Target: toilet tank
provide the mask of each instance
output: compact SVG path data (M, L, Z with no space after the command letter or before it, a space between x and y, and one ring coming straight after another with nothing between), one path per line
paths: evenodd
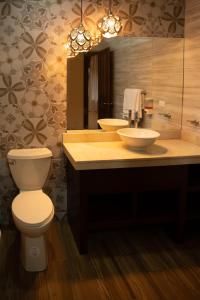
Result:
M30 149L14 149L9 151L7 155L8 159L8 162L12 176L16 184L20 190L33 190L42 189L47 177L50 168L52 153L48 148L32 148Z

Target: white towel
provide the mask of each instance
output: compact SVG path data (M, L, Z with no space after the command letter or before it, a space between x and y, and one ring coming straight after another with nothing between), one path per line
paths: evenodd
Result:
M127 114L128 114L128 110L131 110L132 112L131 119L134 120L135 118L135 113L138 113L138 118L142 118L142 110L144 105L144 101L142 91L141 89L126 89L125 88L124 93L123 112Z

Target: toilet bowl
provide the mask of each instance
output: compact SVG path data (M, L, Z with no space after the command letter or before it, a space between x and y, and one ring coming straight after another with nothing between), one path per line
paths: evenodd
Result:
M17 228L21 233L21 260L25 269L32 272L45 270L47 266L47 258L45 242L45 238L44 236L49 227L54 215L54 207L51 200L42 190L43 186L48 174L50 166L52 154L50 150L46 148L36 148L32 149L16 149L8 151L8 161L12 176L16 184L20 190L20 193L13 199L12 206L12 214L14 222Z

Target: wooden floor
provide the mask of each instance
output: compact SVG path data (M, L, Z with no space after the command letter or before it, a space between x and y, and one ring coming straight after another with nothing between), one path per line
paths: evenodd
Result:
M19 235L12 229L3 230L3 235L0 244L0 300L5 300L9 299L18 300L56 299L61 300L101 300L105 299L118 300L132 300L136 299L155 300L159 299L176 300L200 300L200 238L198 232L192 234L192 229L184 245L177 245L172 242L163 231L154 228L136 229L132 230L98 233L90 234L89 255L80 256L77 251L68 226L65 219L61 224L55 221L52 225L48 233L49 265L45 272L37 273L29 273L24 271L20 264L19 257Z

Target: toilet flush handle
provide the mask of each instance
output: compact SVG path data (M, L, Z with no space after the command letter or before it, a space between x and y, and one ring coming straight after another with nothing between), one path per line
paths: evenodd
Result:
M16 163L17 162L13 159L8 159L8 164L11 165L15 165Z

